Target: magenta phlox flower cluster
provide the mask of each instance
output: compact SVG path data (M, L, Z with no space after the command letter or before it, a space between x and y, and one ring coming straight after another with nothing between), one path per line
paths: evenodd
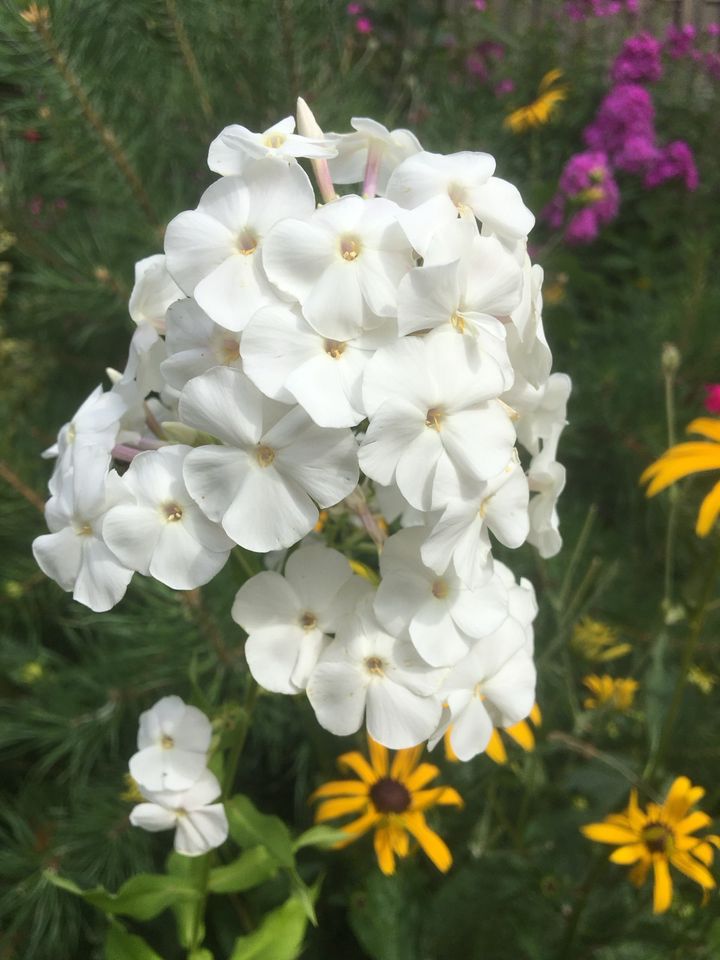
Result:
M633 83L650 83L659 80L663 72L661 42L649 33L641 33L627 39L613 64L611 72L612 79L616 84Z
M644 186L648 189L654 188L670 180L677 179L683 181L688 190L694 191L699 183L699 177L692 150L686 142L679 140L672 142L658 151L656 157L646 170L644 180Z
M711 413L720 414L720 383L716 384L708 384L705 388L706 393L705 402L705 407L707 411Z
M583 135L584 141L589 148L606 152L613 164L617 155L621 152L630 137L641 137L654 143L655 138L654 118L655 112L651 96L647 90L638 84L625 83L618 85L611 89L602 102L594 119L586 128Z
M580 22L592 18L600 18L612 16L625 12L632 14L637 14L639 7L639 0L567 0L564 6L564 13L571 21Z
M666 32L666 38L664 46L664 52L673 59L682 59L690 55L694 52L694 48L697 32L695 26L691 24L686 24L682 26L669 25Z
M566 220L565 239L570 245L591 243L597 236L601 226L610 222L618 214L620 194L605 153L598 151L587 151L572 156L566 164L560 178L558 192L545 213L546 218L554 228L560 228Z

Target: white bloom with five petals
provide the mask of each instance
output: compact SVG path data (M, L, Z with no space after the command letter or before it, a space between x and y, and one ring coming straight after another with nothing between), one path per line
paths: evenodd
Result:
M129 767L131 776L143 790L158 791L164 790L177 791L189 789L201 776L206 766L207 753L211 742L212 728L207 716L195 706L185 704L179 696L165 696L140 715L137 744L139 750L130 759Z
M182 390L187 381L205 372L214 366L223 365L243 369L240 354L240 333L226 329L213 322L192 298L185 298L172 305L167 312L167 331L166 340L167 358L161 363L161 373L169 385L177 390Z
M242 174L250 160L274 158L292 162L299 158L317 159L334 157L337 152L336 148L328 139L304 137L295 133L295 119L290 115L261 133L253 132L241 125L235 124L226 127L210 145L208 157L208 168L224 176Z

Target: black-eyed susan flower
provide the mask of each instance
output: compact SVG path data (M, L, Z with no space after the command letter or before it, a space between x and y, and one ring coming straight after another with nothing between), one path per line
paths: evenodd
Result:
M672 880L669 869L671 865L694 881L706 892L716 887L716 883L708 868L712 866L715 847L720 847L720 837L713 835L698 837L693 834L711 824L711 819L704 811L689 811L706 793L702 787L693 785L687 777L681 776L674 780L662 805L650 802L644 812L638 805L637 792L632 789L627 809L622 813L608 815L603 822L585 825L581 829L583 834L591 840L618 846L609 857L613 863L631 866L630 879L637 887L643 885L652 866L654 879L653 911L660 914L668 909L672 900Z
M639 685L637 681L631 678L614 678L607 674L601 675L591 674L583 678L583 683L592 694L583 701L584 709L596 709L602 707L608 707L620 711L626 711L631 708Z
M618 658L630 652L631 646L627 643L618 643L618 631L610 625L586 616L576 623L573 629L571 644L576 651L590 661L599 662L607 662Z
M567 98L568 88L566 84L558 84L558 80L563 76L562 71L556 68L546 73L542 78L539 85L537 97L529 104L520 107L510 113L504 120L504 125L514 133L520 133L532 128L543 125L549 121L557 104Z
M359 816L341 827L348 837L335 845L341 847L353 842L370 830L374 830L374 846L380 870L387 875L395 873L395 857L404 858L410 851L409 835L413 837L436 867L444 873L452 866L452 856L446 843L427 825L424 812L437 805L462 806L463 800L454 788L443 786L426 789L427 785L439 775L439 768L426 762L419 763L425 744L397 751L391 761L387 749L368 737L370 763L360 752L354 751L338 757L337 764L340 769L353 771L359 779L331 781L322 785L311 796L310 800L322 800L316 811L315 820L319 823L352 814Z
M646 493L647 497L652 497L681 479L696 473L715 470L720 472L720 420L709 418L697 418L688 425L686 432L707 438L702 441L694 441L678 444L670 448L656 461L647 468L640 477L640 482L649 484ZM702 501L696 523L697 536L704 537L710 533L720 513L720 480L719 479Z

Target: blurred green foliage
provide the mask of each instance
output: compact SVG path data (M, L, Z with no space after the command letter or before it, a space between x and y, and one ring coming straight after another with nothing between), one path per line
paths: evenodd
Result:
M131 325L126 312L135 261L162 249L163 226L176 212L193 206L212 176L204 166L209 139L231 121L259 130L292 111L297 94L307 97L324 129L346 130L350 115L372 116L391 126L411 126L429 150L484 149L496 154L499 174L515 182L538 213L552 196L564 161L581 147L581 132L606 90L608 63L630 26L621 18L573 26L551 9L533 21L536 4L518 0L482 14L469 4L424 0L366 3L374 31L360 35L339 0L123 0L52 0L42 29L20 17L27 4L7 0L0 14L2 192L0 196L0 675L0 959L69 960L102 956L106 922L48 880L44 871L59 870L82 885L116 889L137 870L158 870L168 841L129 828L123 778L140 711L169 691L215 704L235 701L243 668L241 631L229 620L230 601L244 574L230 565L199 598L182 596L137 576L121 606L100 617L74 604L35 569L29 543L45 529L39 506L49 470L39 454L109 366L123 368ZM663 342L674 341L683 356L676 387L678 428L701 411L703 383L720 381L720 301L717 144L720 140L717 91L695 63L672 61L654 91L662 140L686 138L697 155L701 186L693 195L673 183L646 193L634 179L623 180L621 215L591 248L567 250L539 222L531 243L546 272L545 324L559 370L569 371L575 383L561 454L570 478L561 505L566 550L548 564L523 551L511 563L534 580L543 605L536 629L544 725L534 754L511 748L510 764L500 768L484 757L444 772L466 799L465 810L435 818L457 861L447 878L414 857L391 879L378 874L367 840L339 853L313 853L306 862L309 882L324 873L318 928L310 932L304 957L387 960L491 960L713 958L720 954L720 912L715 894L702 910L697 891L681 880L669 915L652 917L649 888L636 893L619 869L579 834L578 826L624 806L632 776L640 779L674 686L688 618L665 627L661 613L667 497L646 505L636 478L666 445L661 354ZM260 808L279 814L301 831L311 824L307 796L333 769L333 757L348 745L322 732L300 699L262 697L238 779ZM648 785L659 793L681 772L708 787L704 809L720 812L720 750L715 719L720 688L689 687L663 759ZM635 708L624 715L583 711L581 677L596 670L567 643L574 623L585 612L616 627L633 652L606 669L641 682ZM690 483L680 499L674 601L691 610L712 548L691 533L702 481ZM542 74L561 67L571 94L549 125L517 136L502 127L504 114L533 97ZM488 40L504 45L496 79L513 78L515 92L503 98L467 69L468 57ZM697 650L696 663L713 679L719 654L717 602ZM208 922L217 932L218 957L241 932L235 914L213 904ZM172 960L172 923L165 917L155 923L153 947ZM255 891L241 905L249 927L268 908ZM575 567L567 573L592 504L594 521Z

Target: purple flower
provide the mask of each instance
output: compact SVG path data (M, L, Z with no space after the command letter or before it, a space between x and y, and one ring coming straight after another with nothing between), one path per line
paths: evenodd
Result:
M647 169L644 180L644 186L648 189L654 188L671 179L679 179L684 181L686 188L690 191L694 191L699 183L699 177L692 150L685 141L675 141L658 151L658 155L654 162Z
M711 413L720 413L720 384L709 384L705 386L706 395L705 404L706 410Z
M599 221L593 209L589 207L577 212L569 221L565 233L565 240L570 245L578 245L587 244L595 240L599 232Z
M373 25L371 20L367 17L360 17L355 21L355 26L357 31L362 34L369 34L373 32Z
M696 30L694 26L689 23L681 27L670 25L667 29L666 34L665 51L672 59L679 59L683 58L691 53L696 36Z
M609 222L616 216L619 208L620 195L605 154L598 151L588 151L571 156L561 173L557 193L542 215L557 230L568 217L564 235L569 244L589 243L597 236L600 226Z
M662 44L654 37L647 33L642 33L626 40L612 67L611 76L615 84L653 82L660 78L663 70L661 59Z
M504 78L499 82L495 88L495 92L496 96L501 97L513 92L515 88L515 84L512 78Z
M607 152L612 163L615 155L621 151L630 136L644 137L653 142L655 138L654 123L654 109L651 97L645 88L636 84L622 84L611 89L602 102L592 123L587 126L583 134L586 145L592 149Z
M714 37L720 36L720 22L712 22L707 24L705 29L707 34Z
M622 147L614 156L614 164L616 168L628 173L639 174L644 173L657 159L659 152L654 140L644 134L639 135L632 135L628 137Z
M623 11L633 14L637 13L639 5L638 0L624 0L624 5L622 0L566 0L564 11L568 18L578 23L592 17L600 18L615 15Z
M353 16L357 16L363 12L363 8L361 4L352 2L347 4L346 11L348 15Z
M465 64L466 71L472 76L483 82L488 79L488 68L485 59L476 52L472 52L466 57Z
M720 54L714 52L705 54L705 56L703 64L709 76L716 80L720 80Z

